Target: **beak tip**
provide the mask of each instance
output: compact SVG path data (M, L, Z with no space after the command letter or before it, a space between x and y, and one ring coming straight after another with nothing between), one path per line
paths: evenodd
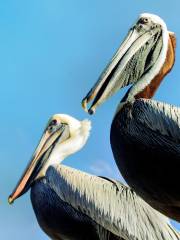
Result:
M13 204L14 201L12 197L10 195L8 198L8 202L10 205Z
M91 116L92 115L95 113L95 109L91 108L88 110L88 112Z

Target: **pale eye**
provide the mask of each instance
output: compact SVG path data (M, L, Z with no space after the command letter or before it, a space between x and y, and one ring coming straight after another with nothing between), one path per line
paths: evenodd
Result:
M148 18L141 18L139 21L139 23L144 24L148 23L149 19L148 21Z

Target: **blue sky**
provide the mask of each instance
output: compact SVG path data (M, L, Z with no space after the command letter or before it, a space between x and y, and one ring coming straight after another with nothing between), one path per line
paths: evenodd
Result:
M180 21L179 14L180 4L179 0L164 1L130 0L123 1L115 0L77 0L39 0L23 1L2 0L0 4L0 79L1 83L0 90L0 101L1 105L0 112L1 119L0 136L0 156L1 162L0 185L0 239L9 240L9 239L44 240L49 238L41 230L36 221L29 198L29 193L17 200L13 206L8 206L7 199L25 167L37 143L48 118L55 113L67 113L80 119L91 118L93 125L91 136L87 144L83 150L66 160L64 164L95 174L108 176L121 179L112 157L109 141L109 128L117 104L125 91L121 91L98 110L95 116L90 117L85 114L81 108L81 100L96 80L126 34L128 29L140 13L145 12L155 13L162 17L170 30L175 32L178 39L180 39ZM180 47L177 43L177 60L172 72L162 84L155 98L178 106L180 102L179 94L180 84ZM174 223L179 230L180 226Z

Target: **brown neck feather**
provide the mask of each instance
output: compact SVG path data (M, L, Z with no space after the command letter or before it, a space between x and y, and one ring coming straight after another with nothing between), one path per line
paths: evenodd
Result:
M136 98L134 99L143 98L149 99L153 97L161 82L164 78L170 71L172 68L174 64L175 59L175 55L176 39L174 33L169 32L169 38L168 49L166 58L165 62L160 71L154 78L148 86L134 97Z

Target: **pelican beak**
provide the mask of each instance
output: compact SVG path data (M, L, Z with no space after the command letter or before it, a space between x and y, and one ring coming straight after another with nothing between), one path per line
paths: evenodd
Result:
M18 183L12 194L9 196L8 201L11 205L13 203L15 199L16 199L22 195L26 192L27 192L33 182L38 178L43 177L42 170L45 166L51 153L57 142L60 143L66 140L69 136L69 128L67 124L60 124L54 131L50 131L50 129L46 128L40 141L33 155L31 160L26 168L26 169Z
M150 69L157 59L161 50L162 46L162 31L161 26L151 21L147 23L140 18L136 23L130 30L128 34L118 50L112 59L95 84L86 96L82 101L82 106L87 113L93 114L98 106L102 104L105 100L111 96L120 89L138 80L144 73ZM88 110L87 104L92 101L93 101L91 106Z

